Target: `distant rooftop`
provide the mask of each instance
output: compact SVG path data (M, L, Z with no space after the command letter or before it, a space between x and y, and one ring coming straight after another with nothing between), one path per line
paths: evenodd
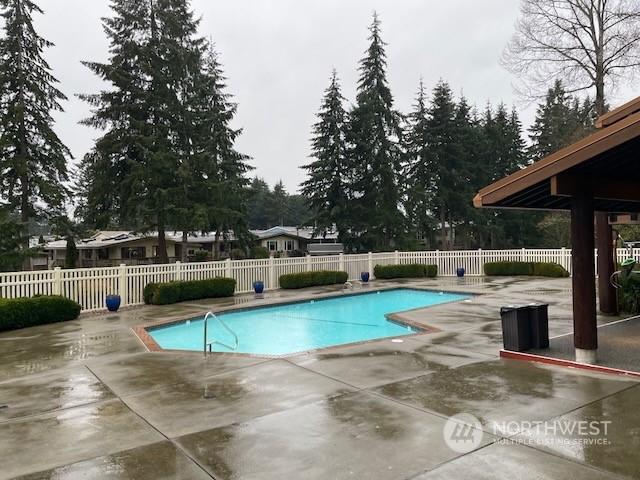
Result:
M158 232L137 233L130 231L114 231L105 230L96 232L93 236L76 241L77 249L96 249L105 248L146 238L158 238ZM260 239L266 239L281 236L287 236L310 240L317 239L318 241L329 240L333 241L337 239L337 233L333 232L322 235L314 236L314 229L308 227L300 228L288 226L279 226L264 230L250 230L250 232ZM197 234L189 234L187 238L188 243L198 244L215 242L216 232L205 232ZM66 239L48 241L43 247L52 250L61 250L66 248ZM167 242L182 243L182 231L171 231L166 233ZM219 240L231 241L236 240L233 232L219 232Z

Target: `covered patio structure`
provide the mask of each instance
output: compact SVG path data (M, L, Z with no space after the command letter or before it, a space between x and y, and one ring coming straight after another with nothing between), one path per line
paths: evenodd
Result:
M482 189L473 200L477 208L496 208L571 211L573 309L575 360L582 363L595 363L598 348L595 256L596 236L598 240L598 257L600 308L605 313L616 313L615 293L608 281L614 270L614 240L608 218L609 214L634 214L640 212L640 96L597 119L597 132L533 164Z

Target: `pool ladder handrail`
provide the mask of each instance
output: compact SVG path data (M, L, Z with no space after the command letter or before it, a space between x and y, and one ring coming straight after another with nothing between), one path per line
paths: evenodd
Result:
M212 353L212 345L217 344L225 347L233 351L237 350L239 343L238 336L220 317L216 316L213 312L209 311L205 316L204 321L204 356L206 357L208 353ZM208 341L208 321L210 317L216 320L234 337L234 346L231 346L225 343L216 340Z

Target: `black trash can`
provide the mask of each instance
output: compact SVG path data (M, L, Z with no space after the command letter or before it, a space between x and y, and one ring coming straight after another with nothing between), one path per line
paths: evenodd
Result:
M549 348L548 312L548 304L530 304L528 306L530 318L531 330L531 336L532 348L541 349Z
M528 306L509 305L501 308L500 312L501 316L504 348L506 350L522 352L532 348L532 339L530 321L530 310Z

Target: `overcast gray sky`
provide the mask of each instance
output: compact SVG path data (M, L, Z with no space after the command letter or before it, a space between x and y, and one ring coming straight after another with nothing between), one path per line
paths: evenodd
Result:
M502 50L512 34L518 11L518 2L513 0L192 0L193 9L202 19L200 33L215 42L228 79L229 88L239 105L236 125L245 129L238 142L239 150L252 156L256 174L264 178L272 185L281 178L291 193L296 191L305 174L299 167L308 161L310 130L332 68L336 68L342 82L344 94L350 102L354 100L358 61L366 48L372 11L377 10L382 21L383 37L387 44L388 76L397 107L402 113L410 110L421 75L430 90L440 78L447 80L457 94L461 92L482 109L487 102L511 104L518 101L514 96L511 76L498 64ZM101 88L101 82L87 69L80 64L80 60L106 60L108 44L99 18L111 15L108 0L38 0L46 15L36 17L36 26L42 35L57 45L45 54L70 101L64 105L66 111L56 116L58 133L79 160L88 150L99 133L77 123L89 113L87 105L73 96L77 93L91 93ZM531 123L536 109L518 104L525 127ZM624 99L628 91L619 93L618 97Z

